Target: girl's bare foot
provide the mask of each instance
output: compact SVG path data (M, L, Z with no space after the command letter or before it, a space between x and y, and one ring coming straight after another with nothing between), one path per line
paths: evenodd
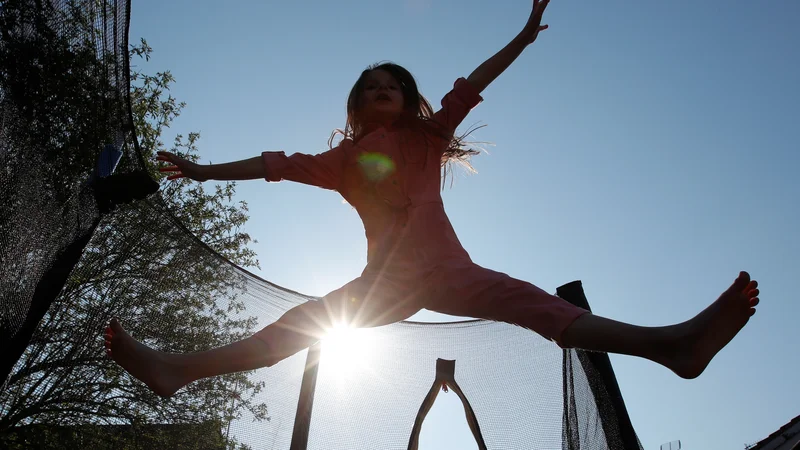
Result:
M134 377L146 384L156 394L163 397L170 397L179 389L191 381L186 376L182 376L180 367L172 361L169 354L157 351L133 339L122 327L117 319L112 319L105 331L105 347L107 355L115 361Z
M732 340L735 335L741 330L755 312L755 306L759 303L757 281L751 280L748 272L741 272L734 282L717 300L691 320L671 327L676 337L660 362L682 377L688 379L695 378L702 373L715 355Z

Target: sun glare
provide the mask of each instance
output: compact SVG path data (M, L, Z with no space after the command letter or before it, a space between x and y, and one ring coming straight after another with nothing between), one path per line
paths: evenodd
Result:
M336 326L329 330L326 336L322 339L321 366L324 370L331 370L336 376L346 376L360 371L365 368L372 349L371 340L368 335L370 330L354 328L344 326Z

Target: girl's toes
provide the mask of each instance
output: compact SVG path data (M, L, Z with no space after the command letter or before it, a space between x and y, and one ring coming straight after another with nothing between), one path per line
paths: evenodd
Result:
M758 297L755 297L751 298L749 303L751 308L757 306L759 303L759 299Z

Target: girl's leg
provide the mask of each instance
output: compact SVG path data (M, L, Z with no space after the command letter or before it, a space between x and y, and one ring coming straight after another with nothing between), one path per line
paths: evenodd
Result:
M746 272L742 272L727 290L705 309L691 319L675 325L659 327L641 327L615 321L590 314L581 316L565 329L561 336L561 341L565 346L642 357L658 363L670 369L683 378L695 378L701 374L716 354L730 342L746 324L755 312L755 306L759 303L757 284Z
M155 350L137 341L128 334L116 319L112 319L105 333L105 343L106 353L134 377L146 384L153 392L163 397L171 396L185 385L202 378L241 371L251 370L266 366L271 359L266 344L254 336L208 351L186 354L167 353Z
M436 293L434 302L426 308L451 315L474 317L506 322L525 327L557 342L560 346L642 357L656 362L672 370L681 377L692 378L699 376L716 353L728 343L747 322L758 302L757 284L744 271L719 298L697 316L683 323L662 327L641 327L611 320L589 313L556 296L549 294L533 285L472 264L461 264L447 269L440 274L439 281L445 288Z
M270 366L314 344L336 323L346 322L353 326L381 326L406 319L421 309L417 297L399 290L397 285L381 277L373 278L363 277L330 294L320 301L311 301L290 309L277 321L250 337L225 346L206 351L188 354L174 354L157 351L133 339L122 327L116 319L111 321L105 335L106 353L133 376L146 384L158 395L168 397L187 384L203 378Z

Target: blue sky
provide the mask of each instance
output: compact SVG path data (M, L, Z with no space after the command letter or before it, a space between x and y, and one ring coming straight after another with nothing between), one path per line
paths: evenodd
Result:
M797 320L800 315L794 284L800 273L800 184L794 176L800 167L800 87L799 30L800 3L793 1L553 2L544 17L550 28L484 94L485 101L469 115L463 125L486 124L474 137L495 144L474 160L478 175L462 176L444 193L446 208L464 246L477 263L529 281L549 291L576 278L582 280L595 313L640 325L664 325L688 319L712 302L742 269L749 270L762 286L762 304L756 316L699 379L687 381L650 362L615 355L611 358L633 422L646 450L679 438L687 449L739 449L766 436L800 413L800 393L795 380L799 367ZM345 97L361 70L370 63L390 59L412 70L423 92L436 105L457 77L465 76L519 32L529 13L530 1L516 0L501 2L410 0L390 2L199 2L133 1L131 41L144 36L156 51L146 71L170 69L177 79L172 94L189 103L172 132L200 131L203 161L216 163L252 157L265 150L312 153L323 152L332 129L343 126ZM261 269L253 272L277 284L308 294L323 295L357 276L365 263L365 238L357 214L334 193L302 185L250 181L238 185L237 198L249 202L251 217L246 229L256 240ZM436 440L470 439L455 395L441 396L428 420L455 424L426 433L421 448L436 448ZM417 320L448 319L423 312Z

